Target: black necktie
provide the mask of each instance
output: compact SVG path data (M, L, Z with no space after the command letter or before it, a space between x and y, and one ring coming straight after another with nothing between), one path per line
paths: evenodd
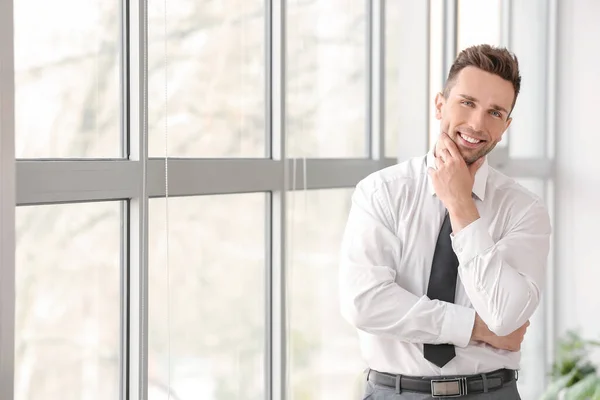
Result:
M430 299L436 299L454 304L457 277L457 273L459 262L452 248L450 236L452 231L451 222L447 212L439 233L435 250L429 282L428 286L427 295ZM453 344L424 344L424 357L431 362L440 367L442 367L455 357L455 349Z

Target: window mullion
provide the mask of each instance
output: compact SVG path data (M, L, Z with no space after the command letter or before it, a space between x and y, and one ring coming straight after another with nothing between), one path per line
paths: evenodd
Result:
M147 176L148 148L148 119L147 88L148 84L147 65L147 2L143 0L129 1L129 86L129 125L130 159L138 163L135 196L131 199L129 209L129 238L127 247L129 264L128 333L128 351L125 355L128 367L128 387L124 388L129 400L147 400L148 382L148 225L148 199Z
M14 355L15 315L15 205L15 117L14 54L13 1L0 1L0 176L0 327L0 399L14 399L14 385L15 363Z

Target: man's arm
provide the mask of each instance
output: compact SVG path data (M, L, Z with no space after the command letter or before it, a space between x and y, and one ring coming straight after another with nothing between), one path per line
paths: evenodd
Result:
M525 324L515 331L506 336L499 336L490 331L485 323L476 313L475 322L471 338L474 341L484 342L496 348L504 350L515 351L519 351L524 338L524 336L530 324L528 320Z
M483 157L468 167L453 141L447 135L442 134L436 148L436 170L430 169L429 173L437 194L448 209L453 229L452 244L460 264L459 273L467 294L474 308L492 332L501 336L508 335L521 327L528 321L539 304L541 290L545 277L551 230L549 215L544 205L537 201L524 205L514 204L515 211L526 207L518 221L507 227L507 233L496 243L490 235L488 222L480 217L471 193L476 172L483 162Z
M368 178L357 186L352 199L352 205L342 244L340 270L340 298L342 315L355 327L366 332L379 335L391 335L407 342L436 344L441 343L450 343L460 347L467 347L472 335L476 311L470 308L414 295L395 282L396 273L395 269L396 261L400 259L401 245L398 238L394 233L394 223L390 208L372 178Z
M508 228L507 234L495 243L489 233L486 219L479 218L453 235L452 242L460 264L459 273L466 292L475 309L492 332L502 336L510 333L516 330L531 318L539 303L545 275L551 230L548 213L543 205L534 201L515 225Z

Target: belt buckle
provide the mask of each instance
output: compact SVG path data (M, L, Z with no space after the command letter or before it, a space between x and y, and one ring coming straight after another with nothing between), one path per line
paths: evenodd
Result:
M461 378L435 380L431 380L431 394L433 398L448 397L459 397L464 396L468 394L467 385L467 380L465 376Z

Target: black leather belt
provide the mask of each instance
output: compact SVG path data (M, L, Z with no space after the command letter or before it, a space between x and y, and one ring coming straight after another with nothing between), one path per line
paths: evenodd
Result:
M405 390L408 391L431 394L432 397L457 397L464 396L468 394L481 393L498 389L517 378L516 371L507 369L502 369L482 374L465 376L449 377L417 377L391 374L370 370L368 376L368 380L376 384L396 389L398 393Z

